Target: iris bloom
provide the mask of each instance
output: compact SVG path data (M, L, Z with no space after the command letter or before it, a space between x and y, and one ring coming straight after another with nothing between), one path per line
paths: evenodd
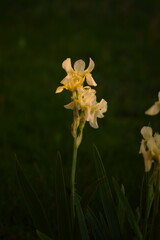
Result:
M149 149L150 149L152 155L154 159L158 161L159 164L160 162L160 134L156 133L155 133L154 137L153 137L149 139L147 144Z
M90 88L91 87L80 87L78 88L77 89L77 99L73 99L73 101L65 106L65 108L69 109L73 109L76 107L83 112L84 115L83 116L85 121L88 121L90 125L94 128L98 128L97 118L102 118L104 117L103 113L107 111L107 102L103 99L98 103L96 100L96 92L95 90Z
M81 59L77 61L74 63L74 67L72 69L71 60L70 58L67 58L62 64L63 69L66 71L67 75L61 82L63 85L64 86L59 86L56 91L56 93L60 93L61 92L65 89L70 91L72 92L76 90L78 89L76 88L83 86L83 84L86 78L86 80L88 85L92 86L96 86L97 85L92 76L91 73L95 65L92 59L90 57L89 65L87 69L85 69L85 62L82 60Z
M153 137L152 136L153 132L151 127L144 127L141 129L141 133L144 139L142 139L139 153L141 153L143 156L144 160L145 170L146 172L150 171L152 164L153 160L152 159L152 155L150 149L149 149L147 144L149 139Z
M155 102L145 113L145 114L153 116L154 115L158 114L160 111L160 92L159 90L158 97L158 101Z
M159 165L160 163L160 134L156 133L152 136L153 135L152 128L150 127L144 127L141 129L141 133L144 139L142 140L140 148L140 153L142 153L144 158L145 167L145 171L148 172L151 168L151 167L153 160L154 160L158 162Z

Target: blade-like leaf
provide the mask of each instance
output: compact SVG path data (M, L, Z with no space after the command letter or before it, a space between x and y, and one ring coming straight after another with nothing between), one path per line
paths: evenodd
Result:
M46 235L38 230L37 231L36 230L37 234L41 240L54 240L56 238L51 238Z
M110 240L107 236L105 229L103 232L103 227L101 223L94 213L91 208L88 207L87 210L86 217L89 225L90 225L93 235L94 239L97 240Z
M95 158L95 162L96 170L98 178L103 179L105 180L99 185L101 199L103 207L109 228L110 233L113 240L122 240L121 232L117 214L111 190L109 181L101 158L96 146L94 146Z
M111 235L110 237L108 226L104 218L104 217L100 211L99 215L101 224L104 232L105 232L106 238L107 240L111 240Z
M79 197L76 193L75 195L75 199L76 211L78 219L79 227L81 235L81 239L84 240L89 240L89 237L86 223L82 208L80 202Z
M113 182L115 190L116 193L118 198L122 205L125 210L126 215L129 223L130 223L130 225L138 239L141 240L143 239L142 234L139 227L134 214L130 205L127 198L126 197L119 186L116 180L114 179L113 178Z
M104 179L97 179L88 186L87 187L85 190L81 200L81 204L84 211L86 210L89 204L93 197L96 192L99 185Z
M17 159L16 162L16 168L18 181L24 197L30 213L34 223L35 227L46 234L50 236L52 236L52 233L49 224L48 219L45 212L43 207L37 195L32 186L24 174L22 169Z
M117 207L119 221L121 229L122 234L123 233L125 229L125 210L120 200L118 202L118 209ZM121 190L123 194L125 194L125 190L123 185L122 184Z
M59 237L60 240L65 240L72 239L71 228L71 221L69 213L69 206L66 192L64 176L63 171L62 162L60 154L58 153L57 157L56 166L56 172L55 176L56 176L55 182L56 194L57 214L58 233Z

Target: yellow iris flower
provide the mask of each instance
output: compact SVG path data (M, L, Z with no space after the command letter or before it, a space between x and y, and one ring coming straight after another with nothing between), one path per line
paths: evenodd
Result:
M60 86L56 89L56 93L60 93L61 92L65 89L70 91L72 92L76 90L79 87L83 86L83 84L86 78L86 80L87 84L91 86L95 86L97 85L92 76L91 73L95 65L92 59L90 57L89 65L87 69L85 69L85 62L82 60L81 59L77 61L74 63L74 67L72 69L71 60L70 58L67 58L62 64L63 69L66 71L67 75L61 82L63 85L64 86Z

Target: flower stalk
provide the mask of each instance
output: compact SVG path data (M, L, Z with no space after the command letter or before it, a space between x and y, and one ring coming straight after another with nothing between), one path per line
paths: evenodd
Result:
M75 62L73 67L72 67L70 58L67 58L62 64L62 68L66 71L67 75L61 82L63 84L56 89L56 93L60 93L65 89L70 91L72 93L71 100L69 104L64 105L65 108L73 110L73 121L71 129L71 132L74 139L73 152L72 164L71 171L71 200L70 198L71 205L71 209L72 227L74 227L75 209L75 180L77 160L77 155L78 149L81 143L83 135L83 130L86 122L89 122L90 126L94 128L99 128L97 118L102 118L105 116L103 115L107 110L107 102L103 99L99 102L97 102L96 93L95 89L93 89L89 86L97 86L97 84L94 80L91 73L95 65L91 57L89 60L89 66L85 70L85 62L81 59ZM89 85L84 86L85 81Z

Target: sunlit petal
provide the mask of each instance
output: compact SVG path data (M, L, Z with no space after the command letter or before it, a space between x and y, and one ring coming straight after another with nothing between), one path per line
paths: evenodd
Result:
M75 105L74 102L72 102L63 106L67 109L74 109Z
M68 73L73 71L73 69L71 65L71 60L72 59L68 58L67 59L63 61L62 66L63 69Z
M56 93L59 93L63 91L64 89L64 87L63 86L59 86L56 90L55 94Z
M88 85L93 86L97 86L97 85L92 76L90 73L86 73L85 76L86 76L86 80L88 84Z
M153 116L159 113L160 111L160 103L156 103L150 107L145 113L145 114Z
M95 65L94 61L90 58L89 61L89 65L87 69L85 70L89 72L90 72L94 69Z
M141 129L141 133L144 139L148 140L151 136L152 138L153 131L151 127L147 127L145 126Z
M79 73L83 73L85 68L85 62L84 61L80 59L81 60L77 60L74 64L74 70L78 72Z

